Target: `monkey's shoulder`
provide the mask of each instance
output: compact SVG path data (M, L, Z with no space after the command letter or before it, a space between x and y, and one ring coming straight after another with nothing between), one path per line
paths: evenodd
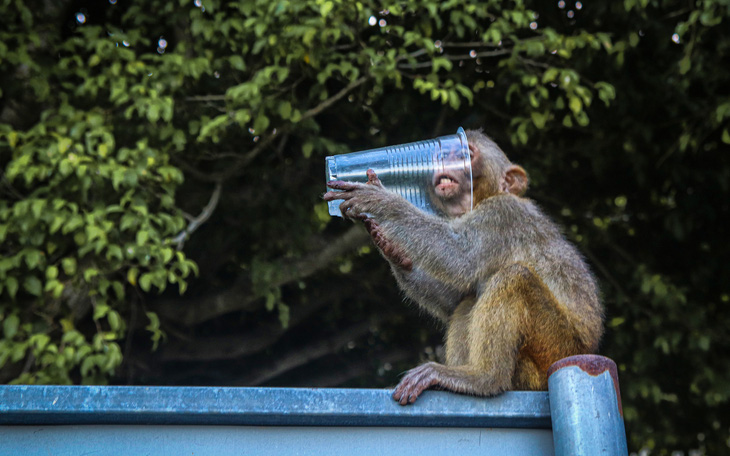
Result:
M528 198L521 197L510 194L501 194L486 199L478 204L473 211L475 218L487 223L504 225L540 225L544 224L546 228L552 229L556 227L550 219L539 207L534 201Z

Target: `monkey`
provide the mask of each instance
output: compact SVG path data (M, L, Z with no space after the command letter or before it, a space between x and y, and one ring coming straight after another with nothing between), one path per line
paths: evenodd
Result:
M509 390L547 390L547 369L555 362L567 356L596 352L603 332L603 310L595 278L577 248L566 240L559 227L524 195L528 186L528 176L523 168L511 162L497 144L481 131L466 131L472 170L474 207L466 203L469 188L466 176L434 176L433 190L445 216L426 213L383 186L373 171L368 169L368 183L333 181L326 183L331 190L322 197L327 201L343 199L339 209L345 217L364 222L376 245L389 263L399 286L405 295L445 325L445 364L429 362L407 371L393 392L392 398L402 405L412 404L428 388L485 397L493 396Z

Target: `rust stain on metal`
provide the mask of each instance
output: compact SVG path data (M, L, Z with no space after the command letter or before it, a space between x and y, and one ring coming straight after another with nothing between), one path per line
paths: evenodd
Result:
M623 419L623 414L621 397L618 379L617 367L614 361L609 358L598 355L578 355L565 358L553 364L548 370L548 378L555 372L565 367L571 366L575 366L592 376L597 376L608 370L613 382L617 399L619 411Z

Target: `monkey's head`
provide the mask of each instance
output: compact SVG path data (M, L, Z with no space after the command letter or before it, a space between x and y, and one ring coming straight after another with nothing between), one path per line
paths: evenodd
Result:
M473 206L493 196L506 193L522 196L526 192L528 185L528 176L523 168L510 162L504 153L494 141L480 131L470 130L466 132L469 145L471 160L473 187ZM471 207L469 183L467 176L460 176L441 174L436 174L433 182L436 206L448 217L458 217L469 211Z

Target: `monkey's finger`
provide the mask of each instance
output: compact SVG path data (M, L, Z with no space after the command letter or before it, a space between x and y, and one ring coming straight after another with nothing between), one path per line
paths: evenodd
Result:
M326 193L322 196L323 200L327 201L342 200L346 200L354 197L356 195L352 192L347 191L339 192L330 191Z
M339 206L339 208L342 214L347 216L350 217L354 215L354 211L353 214L349 213L353 206L353 202L352 200L348 198L343 201Z
M408 402L412 404L416 401L419 396L427 389L438 384L437 380L433 378L427 378L422 377L415 381L412 387L408 398Z
M400 264L399 264L401 268L407 271L412 271L413 267L412 259L411 261L410 258L406 257L401 259Z
M350 218L354 220L358 220L364 222L366 229L369 233L369 230L367 224L367 220L369 220L367 214L358 213L356 214L352 214Z
M420 393L418 390L418 384L412 386L403 397L401 400L401 405L406 405L414 403L418 397Z
M404 406L408 404L408 398L409 394L405 388L402 381L397 387L393 395L393 399L400 404Z
M335 181L331 181L327 182L326 186L332 189L339 190L354 190L360 188L367 184L357 182L341 181L337 180Z
M376 174L373 169L368 169L366 173L368 178L368 184L375 185L382 187L382 183Z
M409 399L408 401L409 395L408 393L404 393L399 401L399 404L403 406L410 404Z
M422 382L420 382L415 385L408 398L408 403L413 404L417 399L420 395L426 388Z
M341 203L339 207L342 214L346 217L355 220L361 220L362 216L364 215L360 210L356 208L356 201L351 199L347 199Z
M406 379L404 378L399 382L394 391L392 395L393 399L397 402L400 402L403 396L403 394L406 388Z
M362 219L362 220L366 229L370 235L374 238L375 236L379 231L377 231L377 224L370 218L366 216Z
M418 379L416 379L411 375L406 375L397 386L393 396L394 398L399 404L404 406L414 402L419 394L416 391L418 384Z

